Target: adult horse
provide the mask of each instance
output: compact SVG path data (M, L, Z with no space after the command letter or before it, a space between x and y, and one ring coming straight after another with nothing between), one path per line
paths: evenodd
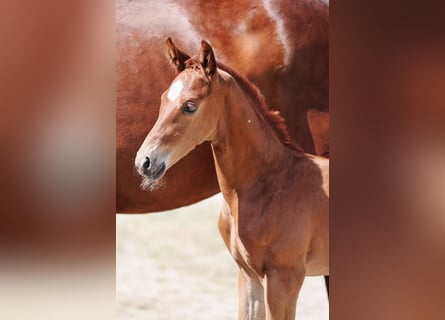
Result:
M117 0L117 113L116 196L117 200L116 211L122 213L145 213L171 209L196 202L219 192L210 146L205 142L175 165L164 177L164 187L154 192L143 191L139 188L140 180L134 172L134 155L140 143L153 126L158 113L159 97L164 89L174 77L174 71L167 68L168 61L158 53L163 51L167 35L173 35L184 50L191 52L202 38L210 39L222 62L230 61L231 66L255 83L265 95L268 105L280 110L288 124L290 136L308 152L315 152L306 117L306 111L310 108L328 111L328 5L320 0L281 0L232 2L228 0L176 1L135 1Z
M219 221L219 229L226 245L239 267L239 319L295 320L295 304L305 276L329 275L329 163L327 159L306 154L292 142L283 119L279 114L268 109L260 92L247 80L225 65L216 62L213 50L207 42L203 41L198 57L191 58L176 48L169 37L167 41L168 54L179 73L167 90L162 94L159 118L137 152L135 165L145 182L154 186L170 168L198 145L205 141L211 143L218 181L223 197L223 201Z

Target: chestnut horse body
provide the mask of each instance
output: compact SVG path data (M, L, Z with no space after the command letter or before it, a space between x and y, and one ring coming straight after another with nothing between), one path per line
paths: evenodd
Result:
M225 243L239 267L239 319L295 320L296 301L305 276L329 275L329 160L306 154L292 142L283 119L279 114L268 109L260 92L246 79L225 65L216 63L213 50L204 40L198 57L192 58L176 48L169 37L167 41L167 53L179 73L167 91L162 94L159 117L137 153L135 165L147 185L156 186L166 172L198 145L206 141L211 142L219 186L224 199L219 220L219 229Z
M219 191L210 145L203 143L169 170L164 179L164 187L152 192L139 189L140 180L134 172L134 155L140 143L152 127L158 115L159 97L176 74L167 67L168 61L158 53L164 50L164 40L170 35L179 39L182 47L190 52L202 38L210 39L222 62L227 61L240 73L255 83L263 93L269 106L278 109L287 121L291 137L308 152L315 152L305 112L310 108L328 111L328 5L320 0L275 0L234 2L229 0L173 1L136 1L118 0L117 7L117 127L116 183L117 213L144 213L172 209L199 201Z

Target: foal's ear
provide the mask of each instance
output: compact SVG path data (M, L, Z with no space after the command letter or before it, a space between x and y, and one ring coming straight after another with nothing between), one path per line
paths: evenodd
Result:
M186 54L177 48L170 37L168 37L166 41L166 50L167 56L169 60L176 68L179 73L185 69L185 61L189 59L190 57Z
M204 69L207 75L211 77L215 74L217 68L215 59L212 47L206 42L207 41L202 40L200 52L199 57L200 62Z

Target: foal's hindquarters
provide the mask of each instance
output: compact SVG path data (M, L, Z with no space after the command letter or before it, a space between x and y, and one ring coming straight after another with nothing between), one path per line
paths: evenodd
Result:
M238 285L239 289L239 319L295 320L296 301L305 276L329 275L329 239L328 160L311 156L298 161L309 162L300 169L285 170L269 179L263 179L249 190L238 191L234 190L222 190L224 198L219 220L219 228L224 241L240 269ZM276 189L273 181L280 182L281 187ZM289 173L295 174L296 179L289 179Z

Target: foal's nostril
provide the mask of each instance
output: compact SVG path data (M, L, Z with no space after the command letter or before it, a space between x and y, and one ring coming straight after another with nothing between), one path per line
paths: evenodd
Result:
M150 159L149 157L146 157L146 159L144 163L143 162L143 167L144 171L148 169L149 169L151 164Z

